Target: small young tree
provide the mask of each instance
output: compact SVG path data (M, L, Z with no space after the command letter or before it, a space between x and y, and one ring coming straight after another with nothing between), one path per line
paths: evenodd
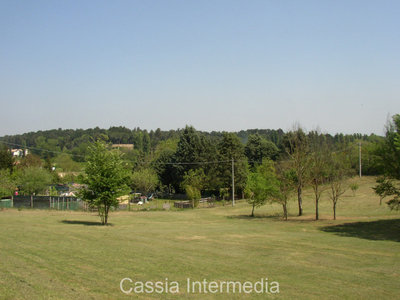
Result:
M204 188L206 184L206 179L207 179L202 168L200 168L195 170L191 169L187 172L186 171L184 177L183 175L183 180L181 184L181 188L184 189L189 199L192 200L193 207L197 207L198 203L198 201L201 197L201 192Z
M360 186L356 183L353 183L349 184L349 186L353 193L354 198L355 196L355 194L359 187Z
M246 201L252 206L252 210L251 217L254 217L254 210L266 204L277 192L277 187L278 185L272 161L268 161L257 167L255 172L250 172L248 176L246 187L246 194L250 194L252 196Z
M294 170L290 169L288 165L284 162L280 162L275 165L278 186L278 190L273 196L273 200L278 203L282 205L283 211L283 217L287 222L288 214L288 203L290 199L294 193L296 188L296 174Z
M266 204L267 199L266 188L265 190L266 184L266 180L261 175L261 174L253 172L248 173L248 178L246 188L247 191L246 194L250 194L250 198L246 200L252 207L251 217L254 217L254 212L255 208L258 208Z
M382 200L386 197L388 196L395 195L396 191L395 184L394 186L393 180L389 179L385 177L379 177L377 178L376 179L377 184L376 186L372 188L379 197L380 195L380 205L382 204Z
M227 188L220 188L219 192L220 196L221 198L222 196L223 206L225 206L225 196L226 198L229 194L229 189Z
M120 154L117 150L113 151L107 150L106 143L98 141L89 150L89 154L86 159L85 175L83 175L82 182L87 186L80 191L80 196L92 206L96 206L103 225L107 225L109 211L112 206L117 207L119 203L117 198L127 193L130 190L127 184L129 181L129 171L127 170Z
M332 161L331 167L331 171L329 179L329 184L330 190L329 195L331 199L333 204L333 208L334 220L336 220L336 209L337 203L339 199L346 191L348 187L348 183L347 183L349 171L345 166L343 160L336 159Z
M316 220L319 220L319 204L321 197L323 193L329 186L323 184L327 181L328 174L329 172L327 167L329 160L330 154L323 136L318 133L318 131L314 131L311 135L311 150L312 148L311 161L309 167L309 182L313 189L314 194L315 198L315 210Z
M192 206L193 208L198 206L199 200L201 197L201 195L200 190L199 190L195 187L188 185L186 185L185 188L186 193L189 200L190 199L192 202Z

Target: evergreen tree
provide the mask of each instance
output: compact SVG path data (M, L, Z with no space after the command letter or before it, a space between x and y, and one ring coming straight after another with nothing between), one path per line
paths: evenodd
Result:
M173 166L174 184L177 190L180 188L180 184L183 180L183 176L191 169L196 169L200 167L202 163L207 162L208 157L207 153L209 149L207 149L207 143L204 136L197 132L193 126L186 126L180 137L175 154L173 160L175 164Z
M169 186L167 185L173 184L174 180L173 176L173 168L172 164L175 152L175 151L169 148L166 148L161 151L156 159L153 160L152 165L153 168L156 172L162 184L162 185Z
M229 188L230 192L232 189L232 162L233 160L234 168L235 194L243 193L246 185L248 170L248 166L246 157L244 153L244 147L238 136L234 133L227 133L225 132L221 141L218 146L219 158L219 168L220 188Z
M276 160L278 153L278 149L275 144L263 138L257 133L253 135L250 135L246 143L244 151L249 161L250 166L254 166L256 164L260 164L264 159L268 158L272 160Z

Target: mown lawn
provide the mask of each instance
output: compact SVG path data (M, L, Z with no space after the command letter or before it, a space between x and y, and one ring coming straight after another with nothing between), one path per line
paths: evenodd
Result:
M332 220L332 205L326 196L320 205L321 221L314 221L314 202L307 191L304 203L305 216L297 217L297 202L291 203L289 221L285 222L281 217L281 206L268 205L256 210L256 218L248 218L251 211L251 206L241 200L235 207L230 206L177 211L150 211L114 212L109 216L110 226L100 226L99 217L94 213L28 210L0 210L0 299L399 299L400 269L400 212L391 212L385 204L379 206L379 198L374 196L370 187L375 181L371 178L366 177L362 179L353 179L361 185L354 198L350 190L338 203L336 222ZM222 282L228 281L256 283L261 280L270 284L274 281L279 283L279 293L248 293L218 292L214 294L187 290L187 277L192 281ZM134 288L137 282L167 283L178 282L180 293L135 293L125 294L119 289L122 278L131 278L132 284L125 280L124 289Z

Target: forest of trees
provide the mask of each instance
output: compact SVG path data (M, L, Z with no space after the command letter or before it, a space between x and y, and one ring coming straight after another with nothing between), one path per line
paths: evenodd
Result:
M100 129L99 127L87 129L56 129L44 131L31 132L17 135L8 135L0 137L0 141L8 145L10 149L29 149L30 153L38 155L44 160L49 155L51 159L61 153L73 154L73 160L82 163L87 152L87 146L98 140L102 140L112 144L133 144L137 156L140 151L145 154L154 153L161 147L164 147L165 142L177 141L180 137L184 129L163 131L159 128L155 130L143 130L138 127L132 130L122 126L105 129ZM378 141L383 137L373 134L369 135L363 135L358 133L345 135L341 133L338 133L333 136L329 134L323 134L327 144L334 150L339 150L349 145L360 141L369 143ZM281 140L285 133L282 129L275 130L265 129L251 129L244 131L244 130L234 133L244 145L246 144L250 136L257 135L269 144L273 143L277 148L281 148ZM224 132L206 132L196 131L207 140L215 144L222 140ZM313 134L312 130L309 134Z
M297 124L290 131L263 129L254 129L237 132L202 132L189 125L181 129L165 131L159 129L149 131L138 128L131 129L120 127L67 130L59 129L26 133L21 135L5 136L0 138L2 149L0 154L2 174L0 174L9 187L11 182L20 187L21 193L29 193L24 188L28 179L39 175L33 172L33 168L40 168L47 171L51 176L41 175L47 184L78 180L76 176L83 172L89 149L97 141L104 142L111 150L113 145L130 144L134 147L120 147L119 150L131 174L130 187L141 191L160 190L197 195L223 195L231 194L232 186L232 171L234 171L234 188L236 196L249 198L254 208L264 204L267 199L273 199L282 204L284 210L291 192L296 191L300 216L302 212L302 190L306 185L315 188L317 204L319 186L324 183L338 181L340 176L353 176L359 173L359 147L362 146L362 171L364 175L379 175L383 173L374 159L375 148L384 141L385 137L375 135L349 134L337 134L333 136L315 131L306 131ZM29 154L24 157L6 159L10 149L27 149ZM11 191L4 186L1 197L6 195ZM316 207L316 217L318 220L318 207ZM345 174L341 174L342 170L346 170Z

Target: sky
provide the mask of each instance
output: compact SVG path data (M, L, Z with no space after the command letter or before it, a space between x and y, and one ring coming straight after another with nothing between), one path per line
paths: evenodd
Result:
M257 128L290 130L296 122L306 130L319 130L324 133L357 133L382 135L388 117L400 112L400 0L320 1L297 0L203 1L152 0L80 1L1 0L0 6L0 136L60 128L67 129L122 126L132 129L163 130L177 129L190 125L201 131L237 131Z

